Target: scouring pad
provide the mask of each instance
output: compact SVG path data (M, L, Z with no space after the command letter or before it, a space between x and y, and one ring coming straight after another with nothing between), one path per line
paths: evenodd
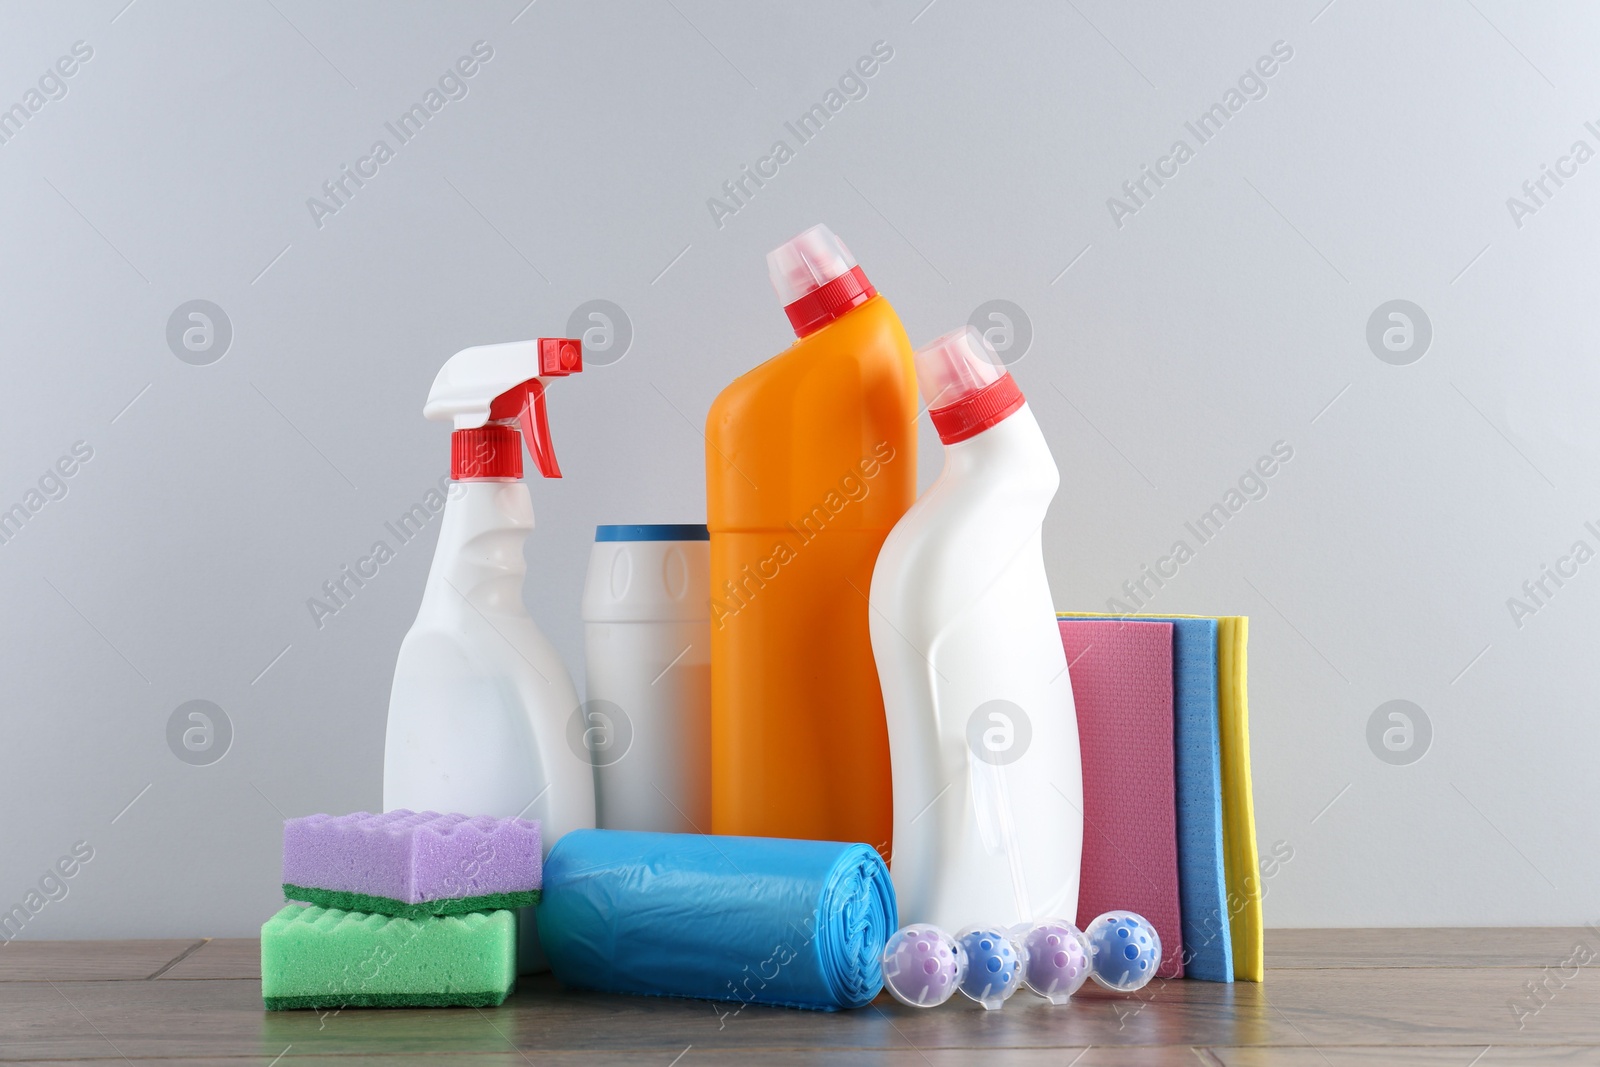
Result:
M540 824L513 818L474 817L399 809L382 814L314 815L285 821L282 882L286 898L332 908L412 918L524 907L538 903L542 874Z
M389 1007L498 1006L514 985L516 970L516 919L506 910L414 919L289 904L263 925L261 935L262 994L267 1010Z

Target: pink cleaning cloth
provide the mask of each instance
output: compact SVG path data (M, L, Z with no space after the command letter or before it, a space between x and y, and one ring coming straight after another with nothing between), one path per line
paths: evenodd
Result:
M1133 911L1150 921L1162 939L1163 959L1158 977L1181 978L1183 973L1177 856L1174 736L1173 636L1171 623L1127 624L1115 619L1061 619L1060 625L1076 707L1083 767L1084 831L1077 926L1084 929L1098 915L1115 910Z

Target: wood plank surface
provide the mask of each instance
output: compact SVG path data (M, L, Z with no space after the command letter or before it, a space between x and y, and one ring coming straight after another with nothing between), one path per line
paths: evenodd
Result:
M192 1066L319 1062L336 1065L442 1063L449 1065L658 1063L686 1067L702 1064L964 1065L973 1062L1088 1067L1103 1065L1394 1065L1600 1064L1600 962L1562 969L1576 941L1600 946L1591 930L1556 929L1273 931L1268 938L1269 979L1263 985L1160 981L1129 997L1087 986L1069 1005L1057 1008L1023 992L996 1013L961 1000L927 1012L906 1008L883 996L865 1010L830 1014L563 990L549 975L526 979L504 1006L494 1009L264 1013L260 1000L257 943L251 939L121 942L18 942L0 949L0 1063L184 1063Z
M210 939L193 952L170 967L160 976L161 980L223 979L260 979L260 948L258 938L243 939Z
M77 941L9 941L0 946L0 982L34 981L146 980L183 953L201 944L203 939L192 938L179 940Z

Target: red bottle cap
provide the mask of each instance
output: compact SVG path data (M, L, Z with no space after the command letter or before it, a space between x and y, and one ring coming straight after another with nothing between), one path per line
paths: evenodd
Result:
M987 386L944 408L930 409L929 414L942 442L947 445L966 440L1007 418L1023 405L1025 398L1014 379L1008 373Z
M967 326L942 336L916 352L914 359L920 390L929 407L929 413L942 442L948 445L965 440L1000 422L1020 408L1026 400L1015 382L1004 368L994 350L975 328Z
M523 472L521 436L515 428L507 425L491 423L481 427L453 431L451 438L451 480L521 479Z
M785 311L799 338L808 336L878 294L860 267L856 266L848 272L785 307Z
M877 292L842 241L824 225L816 225L768 254L769 277L798 336L804 338L875 296Z

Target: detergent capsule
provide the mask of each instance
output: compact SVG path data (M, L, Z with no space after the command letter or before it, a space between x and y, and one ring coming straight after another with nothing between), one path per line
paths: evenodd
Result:
M1023 981L1029 990L1055 1004L1065 1004L1088 979L1091 970L1089 943L1084 933L1067 920L1049 919L1013 930L1013 939L1024 950L1026 962L1023 971Z
M990 1010L999 1009L1021 984L1025 960L1023 952L998 927L978 925L964 929L955 939L966 957L966 970L960 985L962 993Z
M1162 957L1161 939L1153 926L1143 917L1129 911L1114 911L1100 915L1091 923L1086 932L1091 952L1092 977L1105 988L1122 992L1132 992L1145 986L1155 975Z
M902 928L888 939L882 957L882 968L885 987L901 1003L914 1007L935 1007L947 1001L960 985L967 968L967 957L960 944L946 932L933 925L921 924Z

